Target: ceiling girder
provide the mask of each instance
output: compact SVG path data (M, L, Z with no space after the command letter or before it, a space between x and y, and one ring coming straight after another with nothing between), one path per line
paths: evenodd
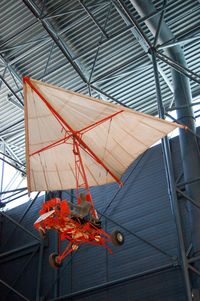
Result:
M23 106L23 103L20 98L10 86L4 78L0 75L0 79L6 86L13 95L14 97L15 95L15 97L19 103Z
M137 40L141 47L143 48L151 62L152 62L152 58L151 54L149 54L148 50L153 47L146 36L145 35L139 25L133 18L130 14L123 1L119 0L113 0L113 3L124 21L127 25L128 25L132 24L134 27L130 29L134 36ZM158 70L161 75L169 88L173 94L173 87L171 82L169 78L161 66L158 63ZM164 7L160 15L164 17ZM154 45L157 41L157 37L154 40ZM157 35L159 34L159 29L158 27ZM160 19L162 23L162 21L163 17ZM118 4L119 1L121 5Z
M70 50L63 41L61 37L56 32L50 23L49 20L43 19L41 17L41 13L39 9L33 1L29 0L23 0L24 3L33 14L41 23L41 24L52 39L59 48L64 55L68 60L74 69L82 80L84 82L87 84L88 84L88 82L85 76L80 68L76 62L74 62L71 56L71 52Z
M15 161L22 165L22 162L21 161L13 151L10 147L8 143L0 136L0 140L1 140L3 145L5 145L5 154L6 152L11 156L11 160L13 158Z
M108 39L108 36L105 31L99 23L95 18L88 8L87 7L85 3L81 0L79 0L80 5L81 5L88 15L92 20L97 27L105 38Z
M196 73L192 71L188 68L185 68L187 67L181 65L177 62L173 60L173 59L166 55L157 51L155 51L156 56L161 60L172 67L173 68L180 73L183 74L192 80L200 84L200 76Z
M96 51L93 63L89 77L89 83L91 83L92 77L95 67L99 53L100 49L100 45L103 40L103 39L105 35L103 31L102 33L99 41L99 45L95 51ZM111 4L107 12L106 19L104 23L104 27L103 29L104 31L107 25L108 20L110 15L111 9ZM107 35L106 34L106 39L108 39ZM89 91L91 94L90 88Z
M71 51L66 45L62 38L58 35L52 27L52 26L48 20L44 20L40 18L40 12L38 8L32 0L23 0L24 3L34 15L35 17L39 19L42 25L47 32L55 43L59 48L64 55L72 66L82 80L87 86L90 85L90 84L81 69L80 65L73 60L73 59L70 53L71 53ZM95 86L91 87L95 90L96 88ZM120 101L116 100L114 101L120 103ZM101 92L102 94L106 94L102 91ZM100 90L102 90L98 88L98 92Z
M164 45L159 45L156 47L159 51L159 49L164 49L179 45L182 46L186 45L191 42L200 40L200 35L198 34L197 34L194 36L189 38L181 39L180 40L176 38L175 37L174 42L166 43L162 44Z

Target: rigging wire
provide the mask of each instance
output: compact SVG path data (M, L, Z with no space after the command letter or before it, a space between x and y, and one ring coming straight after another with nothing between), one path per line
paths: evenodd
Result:
M123 182L125 184L128 180L137 167L144 157L147 152L146 150L140 157L137 162L136 164L129 174ZM109 203L106 207L103 212L104 215L105 213L110 207L113 201L114 201L118 194L121 190L124 187L119 187L115 194Z

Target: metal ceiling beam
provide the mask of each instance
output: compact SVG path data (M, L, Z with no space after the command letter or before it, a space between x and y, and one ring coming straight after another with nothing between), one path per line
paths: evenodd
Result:
M19 87L16 81L17 80L22 86L22 80L18 73L16 72L14 68L10 65L9 64L6 59L1 53L0 55L0 59L4 65L6 69L4 70L8 69L13 80L18 89L19 89ZM19 106L21 109L21 105L23 108L23 103L17 94L17 92L13 90L13 92L11 91L12 95L14 91L14 96L18 98L17 99L19 102ZM4 78L5 73L2 77ZM18 104L18 102L14 104L18 105L16 104ZM23 97L21 93L22 99ZM19 91L20 93L22 92L20 91Z
M6 131L16 126L19 126L23 121L24 123L24 119L25 118L21 119L18 121L9 126L4 129L0 131L0 135L4 134Z
M57 45L73 67L75 71L76 71L83 81L85 83L88 85L90 84L83 73L78 65L73 59L69 52L69 50L66 46L62 39L59 36L54 30L51 26L51 25L47 20L43 20L40 18L40 14L39 10L34 3L30 0L23 0L23 1L37 18L39 18L43 26L48 33L52 38L56 44ZM93 86L93 89L97 88Z
M71 51L66 45L65 43L59 35L58 32L57 34L48 20L44 20L41 16L40 10L32 0L23 0L24 3L34 15L41 23L44 28L55 43L72 66L82 80L86 85L90 85L90 84L85 76L82 71L80 67L75 61L72 56ZM102 89L95 87L94 84L92 88L95 90L98 89L98 92L101 91L102 94L106 94L101 90ZM116 100L114 101L120 103L120 101Z
M135 27L133 24L131 24L126 26L128 27L112 35L109 35L109 37L106 41L105 39L98 43L98 45L94 45L90 48L89 48L84 52L81 54L77 56L74 55L72 59L73 59L73 61L79 60L81 58L87 55L91 52L92 52L99 47L104 45L114 39L116 39L120 37L122 35L131 30ZM19 55L6 64L5 63L5 67L8 63L8 66L10 66L18 61L18 60L23 58L35 51L39 49L41 47L49 43L51 39L51 37L44 37L40 43L37 42L34 46L25 50L24 50L23 54ZM172 38L167 42L157 46L156 49L164 48L166 44L166 48L167 47L167 43L171 42L174 43ZM65 32L66 32L66 30L64 31L60 31L59 30L58 35L60 35ZM176 41L183 36L181 35L177 35L176 40ZM10 50L10 49L11 48L7 49ZM5 51L7 50L6 48Z
M180 40L176 38L174 41L175 42L165 43L163 45L159 45L156 47L159 51L159 49L164 49L169 48L175 46L179 46L177 45L181 46L186 45L189 43L194 42L200 40L200 35L196 35L193 37L186 38L184 39L180 39Z
M0 139L6 147L5 150L11 157L11 159L13 158L14 160L18 162L22 165L22 162L21 161L13 151L10 147L8 143L0 136Z
M71 55L71 50L67 47L65 43L62 39L54 30L48 20L43 20L40 16L40 12L38 8L32 0L23 0L24 3L34 15L36 17L39 19L44 28L51 37L55 43L59 48L70 63L79 76L86 85L90 85L90 82L89 84L88 80L83 73L80 67L73 59ZM93 86L94 91L97 88ZM102 94L104 93L102 90Z
M13 95L8 94L7 99L10 103L11 103L16 107L23 111L24 111L24 107L18 102L13 99L12 96Z
M111 34L107 40L105 40L105 39L98 43L99 44L94 45L86 50L86 51L79 55L78 56L74 55L73 55L72 59L74 62L87 55L91 52L92 52L99 47L104 45L114 39L116 39L127 32L128 31L135 26L131 25L125 29L121 30L118 32L112 35ZM37 50L41 47L51 42L52 40L50 36L45 38L39 43L36 43L35 45L31 47L26 49L23 53L10 60L9 65L9 66L15 63L19 60L24 58L30 54ZM59 36L64 32L60 31L59 30L58 34ZM6 50L10 50L10 47L9 49L5 49L5 51L6 53Z
M84 15L80 17L73 21L75 22L68 24L68 26L67 26L60 31L59 34L63 34L67 32L68 30L73 28L77 26L78 25L79 25L89 17L86 15ZM110 5L110 0L108 1L103 3L101 0L100 4L101 2L100 6L98 2L97 7L98 8L94 9L93 13L97 13L99 12L106 7Z
M27 190L27 187L23 187L25 188L20 188L14 189L7 191L0 192L0 195L2 195L14 192L22 191Z
M61 16L68 14L77 13L75 12L81 11L81 8L73 9L66 11L68 12L62 13L57 14L56 11L62 9L64 9L66 5L66 2L57 5L56 3L56 7L55 9L51 11L51 14L45 13L47 14L43 14L42 12L41 17L44 18L51 18ZM98 11L101 10L101 8L103 8L109 4L109 1L102 1L98 3L97 4L99 8L100 6L100 9L98 8L94 11ZM45 7L43 5L43 11ZM95 4L94 7L96 7Z
M115 34L113 35L109 35L109 37L107 40L103 40L99 45L94 45L89 49L85 52L78 56L73 58L73 60L75 60L80 58L83 56L88 54L96 48L107 43L109 41L116 38L135 27L135 25L131 24L125 29L121 30ZM61 35L71 28L73 26L75 26L82 22L86 19L86 16L83 16L68 26L64 29L58 32L58 35ZM156 15L160 15L158 14L162 13L163 9L159 10L158 10L141 19L142 22L149 19ZM47 36L48 37L44 37L43 36L41 45L44 44L48 43L51 38ZM33 41L37 43L34 48L34 51L41 47L39 42L37 41L42 40L40 39ZM18 60L18 57L17 57L13 60L11 60L9 64L12 64ZM173 4L173 2L167 4L166 8L170 8ZM10 50L15 48L15 46L12 47L14 48L2 49L2 53L4 51ZM180 38L183 35L181 34L179 35L177 35L176 40ZM163 44L158 46L159 48L164 46L167 42ZM99 8L94 11L95 12L97 12L102 9L100 8L99 10ZM44 19L47 16L45 15L40 17ZM28 42L23 45L30 44L28 43L32 44L32 42ZM31 26L36 24L37 22L36 20ZM106 7L105 6L104 4L102 7ZM23 56L19 56L22 58L23 58ZM105 5L107 5L109 4L109 3ZM52 18L54 16L53 14ZM187 33L188 32L184 33L187 34ZM6 43L8 42L7 40ZM32 46L31 49L33 48Z
M84 4L83 0L79 0L80 5L81 5L91 19L94 23L105 38L108 39L108 37L107 33L106 33L104 28L102 28L102 27L99 23L95 18L88 8L87 7L85 3Z
M6 163L14 168L24 174L25 174L25 171L21 169L15 165L8 161L2 158L0 158L0 160Z
M162 75L167 84L171 90L172 92L173 90L173 88L168 78L164 72L163 72L161 68L160 67L160 72ZM82 56L82 55L76 58L77 59ZM76 60L74 59L73 59L74 61ZM135 26L134 24L133 26ZM99 47L98 45L97 47Z
M19 103L23 106L23 103L20 98L10 86L4 78L0 75L0 79L6 86L13 95L14 97L15 95L15 97Z
M59 35L54 29L50 23L49 20L43 19L41 17L41 13L39 9L36 5L32 0L23 0L24 3L33 14L41 23L41 24L52 39L59 48L63 54L65 56L72 66L82 80L83 82L88 83L87 79L80 68L77 63L73 61L71 54L71 51L66 45L62 39Z
M183 41L187 39L195 37L197 35L199 35L200 25L198 26L199 25L195 25L189 29L187 29L187 31L182 32L176 35L178 36L174 37L171 37L169 40L169 38L164 41L160 41L159 46L158 44L157 49L161 48L162 47L166 46L170 43L173 43L178 42L183 40Z
M17 137L21 137L21 139L23 135L24 136L25 129L23 128L25 127L13 130L9 130L11 131L3 134L1 134L1 136L6 142L6 139L10 140L10 139L14 140L13 139L15 140L19 138ZM21 149L19 148L21 147L16 145L16 148Z
M191 107L198 105L200 105L200 102L196 102L194 103L189 104L185 105L184 105L177 107L173 107L167 110L167 112L176 110L184 108Z
M49 53L45 67L43 77L45 76L47 71L50 60L52 55L55 44L56 43L52 42L51 45Z
M36 43L36 44L31 46L31 47L26 49L26 50L24 49L23 53L19 54L10 60L7 64L12 68L12 64L13 65L19 61L20 60L25 58L36 51L37 50L38 50L42 47L52 42L52 40L50 36L47 38L43 39L40 43ZM4 59L6 56L6 54L4 54ZM20 79L22 83L21 76L20 78ZM13 70L12 72L14 73ZM14 71L14 68L13 69Z
M18 192L16 193L11 196L5 198L1 200L2 204L8 205L7 204L12 202L24 196L28 195L28 192L27 192L20 194L22 192ZM8 201L4 201L7 199L9 198L9 200ZM15 196L14 198L12 197ZM13 199L10 199L11 198Z
M158 58L170 66L181 74L185 75L186 76L192 80L200 84L200 76L196 73L191 70L185 66L184 66L178 62L166 55L157 51L156 50L155 54Z
M96 86L94 84L97 82L105 79L106 81L106 77L110 76L114 74L115 74L126 66L134 64L135 62L139 62L141 60L145 57L146 57L146 54L142 54L135 57L129 61L117 67L117 68L105 73L94 80L89 84L92 89L97 92L116 103L123 105L121 106L129 107L108 93L102 90ZM7 134L6 131L18 125L24 121L24 119L21 119L21 120L6 128L2 131L0 131L0 135L5 135ZM51 72L41 76L38 80L42 80L43 78L51 75L54 71L51 71ZM85 88L85 83L82 87L74 91L78 92ZM56 68L55 71L57 71L60 69ZM59 67L61 68L65 67L63 66ZM18 129L15 130L18 131Z
M42 15L41 13L41 15L43 19L52 20L50 19L61 17L72 14L76 14L76 13L81 11L83 9L79 8L81 9L68 10L67 12L63 13L59 13L55 14L57 13L50 15L51 14Z
M113 0L113 3L117 10L120 15L126 24L128 25L132 24L134 27L130 29L130 30L140 45L146 53L146 54L152 63L152 58L148 51L152 46L149 41L149 44L147 44L146 40L148 40L146 36L144 40L143 35L140 34L140 32L143 32L138 23L137 22L137 26L138 26L140 30L138 34L138 28L130 20L130 14L127 9L125 11L125 4L123 4L123 10L122 7L117 3L120 2L120 3L123 1L120 1ZM170 80L161 66L158 65L158 70L167 85L171 91L172 92L173 92L173 88L172 84ZM162 14L163 13L164 15L164 8L161 13ZM127 16L128 14L129 18ZM157 40L158 39L154 40L157 41ZM126 15L125 13L126 11Z
M158 25L154 39L153 47L156 47L158 40L158 38L160 34L162 23L164 19L165 9L166 11L167 0L163 0L163 8L161 13L159 17Z
M123 0L113 0L113 4L114 2L116 6L116 4L118 1L119 5L117 5L118 9L120 9L120 12L121 10L123 15L125 14L128 19L128 20L135 28L135 33L137 33L138 39L142 40L143 42L143 48L145 44L147 50L153 46L149 40L146 35L141 28L137 20L136 21L130 13L126 5Z
M93 62L93 63L89 77L89 82L90 84L92 79L93 73L95 69L96 64L100 49L100 43L103 41L104 35L103 31L100 37L99 44L99 45L95 51L96 51L95 56ZM108 20L109 20L111 9L111 5L110 5L106 15L106 18L104 24L104 28L103 28L105 31L107 24ZM89 86L89 91L91 97L91 90ZM81 2L82 4L82 1Z
M117 103L125 107L127 107L126 105L119 101L117 99L106 92L103 91L97 87L92 85L91 83L90 87L104 96L109 99L115 102L116 103Z
M4 78L7 70L7 66L5 66L2 76ZM0 81L0 91L3 83L3 82L4 81Z
M19 47L28 45L36 42L38 46L39 43L38 43L41 39L37 39L32 42L32 41L18 45L14 46L11 48L3 48L4 44L6 47L7 43L12 42L12 40L16 38L16 35L14 35L6 41L2 43L1 42L0 55L1 57L1 52L9 51L11 50ZM68 30L73 26L75 26L84 21L87 17L86 15L78 19L72 24L71 24L61 31L58 32L58 35L60 35L64 33ZM52 19L50 18L61 16L66 14L55 15L49 16L48 14L44 15L43 14L43 8L40 12L40 18L43 19L47 18ZM33 27L35 27L38 22L38 20L37 20L24 29L19 32L24 34ZM108 5L109 5L109 1L108 3L100 4L99 7L94 10L94 13L98 13L101 9ZM42 43L48 43L48 41L43 41L46 40L51 40L51 37L49 36L45 36L47 37L43 37L42 39ZM65 3L60 5L56 5L56 9L52 12L54 13L57 9L59 9L67 4ZM76 11L70 11L66 13L73 13ZM80 7L79 12L81 9Z
M8 52L9 50L9 52L13 50L17 50L21 48L26 48L24 47L29 46L34 47L32 46L37 45L41 43L42 45L45 41L45 43L51 41L51 38L49 36L45 36L37 39L32 39L31 41L18 44L13 45L15 46L10 46L0 49L0 53L4 53ZM0 55L1 57L1 54Z
M136 62L138 62L147 56L146 55L144 52L144 54L138 55L127 62L126 62L107 72L106 72L89 83L87 84L90 85L92 89L98 92L107 97L108 94L99 88L94 85L96 83L101 80L102 80L107 77L117 73L117 72L121 70L125 67L131 65L132 65ZM58 71L64 67L64 65L59 68L57 68L54 70L50 72L45 74L38 78L38 80L42 80L45 76L46 77L50 76L53 72ZM108 97L117 103L119 103L123 105L120 101L111 96ZM13 124L13 125L3 131L0 132L0 134L4 133L7 130L12 127L16 125L17 124ZM82 87L77 90L74 90L77 92L85 87L85 83ZM21 122L25 119L21 120L19 121ZM18 90L17 92L19 92Z
M12 175L11 176L9 179L9 181L5 187L4 190L7 190L11 188L13 184L13 182L14 184L16 180L19 175L20 172L18 171L14 171L16 172Z
M26 34L27 31L31 29L37 24L37 20L35 21L23 29L20 30L20 34ZM16 35L12 36L4 42L1 42L0 54L2 51L2 47L8 43L13 41L12 40L16 38L17 35L18 37L18 34L14 34Z
M122 70L126 67L140 61L146 57L146 55L147 54L143 53L141 54L140 54L134 57L128 61L119 65L115 68L115 67L94 79L95 80L92 80L90 84L94 84L98 82L99 80L103 80L103 79L112 75L115 74L121 70Z

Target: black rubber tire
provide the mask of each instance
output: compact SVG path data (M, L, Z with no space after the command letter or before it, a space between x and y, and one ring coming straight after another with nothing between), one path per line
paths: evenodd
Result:
M62 262L58 263L60 262L57 262L57 260L58 254L54 253L51 253L49 257L49 263L52 268L57 269L61 267L62 266Z
M111 235L111 240L114 245L119 246L123 245L124 243L124 236L122 232L118 230L115 230Z

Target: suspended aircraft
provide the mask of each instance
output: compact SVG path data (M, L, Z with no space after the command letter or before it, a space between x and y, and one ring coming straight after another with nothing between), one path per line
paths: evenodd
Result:
M40 215L33 226L44 236L49 229L58 232L59 241L57 253L50 254L49 261L52 267L57 268L61 266L65 257L76 250L82 245L86 243L103 246L111 253L110 242L116 245L121 245L125 242L123 232L116 230L110 235L102 229L100 220L95 209L90 189L93 186L97 186L115 182L122 186L121 177L133 161L153 144L176 128L184 126L173 123L118 105L77 93L27 77L23 77L24 89L25 129L27 176L28 191L61 191L72 189L76 190L76 202L74 203L56 198L51 199L44 203L40 211ZM63 252L60 246L62 240L68 240L68 244Z

